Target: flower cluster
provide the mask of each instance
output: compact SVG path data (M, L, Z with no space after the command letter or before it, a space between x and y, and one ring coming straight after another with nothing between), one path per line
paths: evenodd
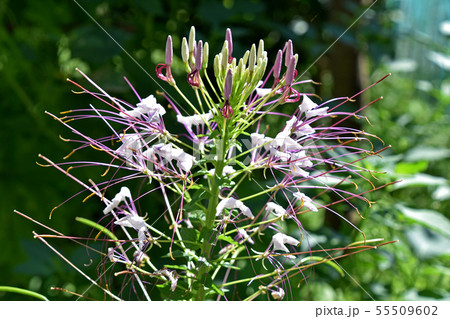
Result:
M104 230L109 239L103 263L123 264L123 269L115 273L130 276L128 283L139 284L133 290L139 298L152 299L153 287L161 288L156 298L201 300L231 298L230 286L251 285L253 293L244 298L250 300L262 295L277 301L293 295L288 281L295 273L301 276L315 264L336 261L328 252L318 260L303 238L308 235L301 222L301 215L308 212L314 214L320 210L337 215L365 235L334 207L339 203L346 203L358 211L355 200L367 201L361 193L354 193L349 186L352 178L368 181L371 172L357 163L363 158L378 154L370 145L371 134L343 125L347 118L356 116L365 106L353 112L339 110L344 103L351 103L353 96L321 102L311 93L299 93L298 86L312 81L298 81L297 63L299 59L290 40L277 52L274 64L268 69L269 59L262 40L255 44L240 58L234 56L231 30L227 28L222 49L212 60L212 71L209 67L209 44L197 39L193 26L188 37L181 40L181 55L188 82L196 98L191 100L179 89L172 73L173 51L171 35L167 38L165 62L156 66L156 77L169 84L168 88L178 93L181 103L164 92L161 99L152 95L142 99L136 92L137 102L130 103L111 96L81 71L78 71L96 90L89 90L77 83L71 82L106 105L105 110L90 104L90 109L67 112L63 118L53 116L81 138L77 150L92 147L109 155L111 159L104 162L67 162L53 165L60 169L65 165L71 168L88 165L99 165L116 172L105 181L88 185L76 180L104 202L104 218L92 227ZM76 129L72 121L96 118L110 131L105 137L94 139ZM151 205L148 216L143 216L135 203L137 197L143 205L147 193L160 195L165 206ZM268 129L267 118L276 118L283 126ZM137 189L132 186L135 180L145 180L136 196L131 194ZM285 114L285 104L295 104L294 114ZM182 132L171 132L174 123L165 125L174 118ZM161 216L165 217L165 228L153 226ZM239 277L242 268L254 273L251 277ZM263 263L266 259L270 262L270 268ZM171 118L167 108L175 112ZM118 184L127 184L117 191ZM123 293L119 293L116 297L121 300ZM158 254L162 248L167 254ZM126 240L118 239L125 234Z

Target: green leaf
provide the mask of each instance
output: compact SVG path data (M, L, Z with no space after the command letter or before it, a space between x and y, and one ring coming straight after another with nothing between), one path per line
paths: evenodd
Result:
M426 170L428 166L428 162L424 160L422 161L416 162L412 162L406 163L408 162L402 162L398 163L395 167L395 172L399 174L414 174L422 172Z
M402 178L402 180L398 183L394 184L392 187L394 190L408 187L427 186L438 186L447 185L447 180L444 178L430 175L421 173L419 173L410 177Z
M240 270L241 268L237 266L235 266L235 265L228 262L225 262L221 264L222 267L227 268L233 269L236 270Z
M193 250L200 248L201 246L199 242L199 233L196 229L192 228L186 228L184 227L180 229L180 234L182 238L185 242L185 246L190 249Z
M218 240L223 240L229 243L234 245L238 245L238 242L234 241L232 237L224 235L225 234L221 234L218 236Z
M438 232L442 234L450 237L450 222L445 216L438 212L433 210L423 209L415 209L398 204L396 208L401 212L409 219L415 222L425 226Z
M445 159L450 157L450 149L444 148L419 147L416 147L408 152L403 160L408 161L417 161L422 160L435 161Z
M120 245L119 240L110 230L103 226L90 220L80 217L76 217L75 220L82 223L86 225L94 228L105 234L113 240L116 241L116 245ZM98 237L99 233L96 237Z

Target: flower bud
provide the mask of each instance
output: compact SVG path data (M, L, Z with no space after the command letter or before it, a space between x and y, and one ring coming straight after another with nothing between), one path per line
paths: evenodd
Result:
M173 56L173 52L172 39L170 35L169 35L166 42L165 57L165 64L167 65L171 65L172 63Z
M286 86L292 86L295 75L297 59L294 55L290 60L288 65L286 73L286 77L285 82L286 80ZM297 54L296 56L298 57Z
M195 49L196 45L195 34L195 28L193 25L190 30L189 37L189 53L193 53Z
M276 80L278 80L280 76L282 61L282 52L280 49L277 54L277 56L274 65L273 75Z
M261 39L260 39L258 47L257 55L257 59L262 58L263 56L263 52L265 52L264 49L264 41Z
M224 88L224 98L226 102L228 102L231 96L232 91L233 77L232 71L233 70L229 69L226 76Z
M244 68L244 63L242 57L239 61L236 71L235 76L235 78L238 82L242 77L243 71L245 67Z
M247 64L250 52L251 51L247 50L244 55L243 58L243 62L245 66Z
M249 66L248 68L250 73L254 72L255 65L256 61L256 47L254 43L251 48L251 49L249 57Z
M203 47L203 69L206 69L208 65L209 53L209 45L206 41Z
M221 58L221 54L219 54L215 56L214 61L214 65L213 63L215 77L218 78L220 74L221 68L220 64Z
M202 68L203 52L203 45L202 40L199 40L196 51L195 58L195 68L196 70L200 70Z
M228 28L227 27L226 34L226 38L228 49L229 56L228 58L228 62L231 63L232 57L233 48L232 35L231 30Z
M228 65L229 55L227 40L225 40L224 45L221 52L221 64L222 70L226 70Z
M187 40L184 36L182 40L181 50L181 54L183 62L186 64L188 63L189 55L189 48Z
M285 66L288 67L290 60L293 55L293 48L292 41L290 40L287 41L285 48Z

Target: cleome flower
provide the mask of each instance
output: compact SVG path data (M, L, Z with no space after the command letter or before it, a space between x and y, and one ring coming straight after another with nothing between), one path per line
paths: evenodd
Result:
M104 262L122 268L104 276L111 280L126 275L119 293L120 297L136 294L138 299L151 299L149 295L190 300L233 298L231 285L253 285L250 300L268 292L274 300L283 300L290 279L295 272L306 278L304 271L313 265L293 262L301 242L294 237L309 235L300 220L300 214L321 210L338 216L351 225L365 237L364 233L335 209L337 203L346 203L356 210L355 200L371 204L363 196L375 188L369 179L374 173L358 162L364 158L376 155L384 149L374 151L371 134L345 125L345 119L358 116L367 105L355 111L342 110L341 105L352 102L358 94L318 103L315 95L301 91L302 84L315 82L298 79L299 55L295 53L292 41L288 40L277 52L272 66L262 40L254 43L245 51L235 50L231 29L226 29L225 40L214 57L210 59L208 42L196 39L196 32L193 26L188 36L181 39L181 57L186 74L184 80L195 99L176 84L172 70L174 41L182 37L167 36L164 63L158 64L155 71L158 78L180 95L177 100L165 92L148 93L141 98L129 81L124 79L136 96L134 101L128 102L111 96L79 69L80 74L95 88L90 90L72 81L83 92L97 101L84 109L65 112L63 117L52 116L80 138L71 140L79 145L59 164L49 163L82 185L90 195L95 195L105 203L104 217L93 226L106 236ZM99 166L105 168L101 181L88 185L72 175L69 170L87 166ZM76 120L97 120L106 130L105 135L95 138L77 129ZM107 158L103 160L67 161L71 154L87 148L100 151ZM367 181L373 189L358 192L346 186ZM111 201L106 199L105 194L115 187L121 187ZM158 236L158 249L153 248L150 231ZM247 244L268 248L263 252L257 252ZM146 221L142 216L149 206L152 213ZM130 188L139 192L132 195L128 184L139 186ZM315 255L315 251L307 250L301 254ZM106 283L104 289L118 286ZM272 271L263 263L269 261ZM240 58L236 52L244 52Z

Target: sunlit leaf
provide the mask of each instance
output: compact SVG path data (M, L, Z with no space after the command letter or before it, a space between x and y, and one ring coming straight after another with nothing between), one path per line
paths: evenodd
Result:
M438 212L433 210L425 209L415 209L398 204L396 208L401 212L409 219L425 226L449 237L450 237L450 222L445 216Z

